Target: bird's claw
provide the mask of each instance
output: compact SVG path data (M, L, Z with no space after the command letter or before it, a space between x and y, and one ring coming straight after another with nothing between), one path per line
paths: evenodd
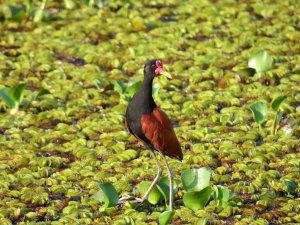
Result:
M144 198L140 198L132 196L123 196L125 197L121 197L118 202L118 204L123 204L127 201L130 201L134 203L139 203L139 204L143 203L146 199Z

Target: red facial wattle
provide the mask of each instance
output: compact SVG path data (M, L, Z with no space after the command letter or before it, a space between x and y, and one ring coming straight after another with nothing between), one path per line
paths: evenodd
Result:
M158 75L162 75L170 79L172 79L172 78L171 74L170 74L164 70L162 63L160 60L156 60L156 66L155 73L158 77Z
M156 67L157 67L155 71L156 76L157 75L161 75L160 74L166 71L164 69L162 63L160 60L157 60L156 63Z

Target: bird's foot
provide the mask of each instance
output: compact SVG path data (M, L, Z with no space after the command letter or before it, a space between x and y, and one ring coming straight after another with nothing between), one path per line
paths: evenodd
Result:
M144 198L140 198L132 196L123 196L125 197L121 197L118 202L118 204L123 204L127 201L129 201L135 203L139 203L139 204L143 203L146 199Z

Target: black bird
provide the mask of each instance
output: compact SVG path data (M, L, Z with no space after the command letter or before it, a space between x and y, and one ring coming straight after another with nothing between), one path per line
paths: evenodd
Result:
M146 200L162 173L162 169L155 155L154 151L158 151L162 156L167 167L170 184L170 200L169 204L170 210L173 210L173 180L172 173L165 156L182 160L183 156L181 148L168 116L159 108L157 106L152 96L152 88L153 78L163 75L172 80L172 76L164 70L162 62L156 59L154 60L149 60L144 67L144 79L140 88L133 97L129 103L126 112L126 117L125 124L130 133L143 143L145 147L151 150L153 157L158 168L158 172L155 178L143 197L141 198L136 198L136 201L142 202Z

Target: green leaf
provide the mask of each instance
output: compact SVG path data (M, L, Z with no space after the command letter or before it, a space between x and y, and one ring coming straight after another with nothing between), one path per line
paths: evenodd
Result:
M6 104L9 109L17 109L19 106L22 100L24 95L24 91L26 86L26 84L19 84L15 86L10 88L5 88L1 90L0 91L0 95Z
M137 92L140 87L142 83L141 81L138 81L132 84L133 85L128 86L126 91L127 91L130 96L132 96Z
M15 86L11 88L10 88L9 92L10 92L15 100L19 103L23 100L24 92L26 85L27 84L19 84Z
M47 1L48 0L43 0L43 1L40 7L36 10L33 20L35 22L39 22L43 20L46 16L46 13L44 11Z
M271 105L273 110L276 112L278 111L281 104L281 103L288 97L284 95L280 95L275 98L273 100Z
M221 206L222 204L223 194L222 187L219 185L214 185L214 192L215 190L214 194L214 198L217 203L218 206Z
M100 190L94 195L94 198L99 201L102 202L104 202L104 206L103 206L106 210L106 208L115 206L119 199L119 198L118 194L114 187L111 183L99 183Z
M252 111L254 119L257 124L262 124L264 121L267 114L267 107L264 103L260 102L255 102L257 103L253 103L250 107L251 112Z
M226 207L229 203L230 200L234 194L235 193L228 188L220 185L215 185L214 188L214 198L216 201L218 206Z
M270 56L269 55L267 51L261 51L251 56L248 62L248 66L251 68L253 68L257 71L255 72L265 72L269 70L273 67L273 58Z
M10 14L10 18L15 21L21 22L24 18L26 15L26 6L23 5L19 6L9 5L8 7Z
M152 95L155 96L157 95L160 89L160 84L159 83L155 83L152 87Z
M188 191L199 191L209 186L209 183L211 175L211 169L208 167L201 167L203 168L195 169L188 169L183 172L181 176L182 183L185 190Z
M256 69L250 68L243 68L245 69L241 69L237 71L238 75L242 76L243 77L253 77L256 71L254 70Z
M32 94L32 98L33 100L37 99L42 96L44 95L51 94L49 90L47 89L43 89L39 90L39 91Z
M115 81L114 84L114 90L118 92L120 95L124 94L127 87L126 84L125 84L121 81L117 80L119 81Z
M157 183L156 185L159 191L160 191L164 198L166 203L168 203L170 197L170 193L169 178L167 177L162 177ZM173 193L174 197L175 195L178 191L178 190L177 186L175 182L173 182Z
M173 210L171 211L166 211L160 214L159 220L159 224L161 225L165 225L168 224L173 217L175 213L175 211Z
M30 16L32 8L32 0L26 0L26 15L29 16Z
M158 188L156 187L158 186L154 186L150 193L148 197L148 202L154 205L158 203L162 195ZM149 187L150 187L151 183L150 181L144 181L139 184L139 187L142 193L145 194Z
M7 91L7 88L0 90L0 95L3 100L5 103L7 107L11 109L16 108L18 107L18 103L11 97Z
M199 209L203 209L208 202L210 198L212 192L212 188L209 186L200 191L196 191L190 192L185 193L183 197L183 201L186 207L187 207L195 211Z
M286 189L289 194L291 194L295 193L295 191L297 187L297 185L292 181L285 179L284 182L286 186Z

